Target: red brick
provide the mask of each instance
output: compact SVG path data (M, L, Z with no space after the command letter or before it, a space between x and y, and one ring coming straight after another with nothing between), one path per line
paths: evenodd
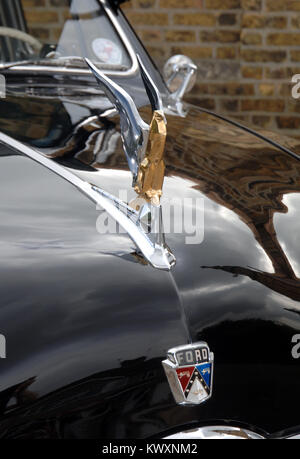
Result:
M241 1L239 0L205 0L205 4L206 8L211 9L235 9L239 9L241 6Z
M201 26L210 27L215 25L216 23L216 19L215 15L208 13L182 13L178 14L175 14L173 20L175 25L186 25Z
M275 46L299 46L300 44L300 33L272 33L267 36L267 44Z
M275 112L283 112L285 107L285 103L284 100L272 99L249 99L245 100L241 100L241 107L242 111L254 111Z
M243 78L256 79L261 80L263 76L263 69L262 67L258 67L246 66L244 68L243 66L241 70Z
M262 6L262 0L241 0L241 5L242 9L247 10L260 10Z
M263 15L253 14L246 14L243 16L242 23L242 27L247 28L263 28L265 24L265 18Z
M277 118L276 116L277 126L281 129L299 129L300 127L300 117L290 116L278 116Z
M131 11L127 13L128 20L129 19L135 26L144 25L149 25L160 26L167 25L168 23L168 15L165 13L156 13L144 12L146 13L141 12L141 13Z
M298 0L266 0L266 7L267 11L300 11L300 1Z
M174 9L179 8L197 8L201 9L203 5L203 0L160 0L159 5L160 8L170 8Z
M284 62L286 59L287 55L286 51L282 50L278 50L256 49L243 49L241 52L241 57L247 62L277 62L275 63Z
M165 37L166 41L171 42L195 42L196 40L196 35L195 31L187 30L167 30L165 33Z
M183 54L188 56L193 59L196 59L211 58L213 53L212 52L212 48L207 47L191 46L173 46L171 49L172 54Z

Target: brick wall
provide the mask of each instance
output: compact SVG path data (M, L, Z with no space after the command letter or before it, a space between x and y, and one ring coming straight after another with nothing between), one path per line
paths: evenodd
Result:
M123 10L159 67L172 55L180 53L190 56L198 65L198 83L188 98L206 108L267 128L273 129L295 136L300 136L300 101L295 101L291 96L291 76L300 72L300 0L131 0L130 4L124 4Z
M63 25L68 14L69 8L68 9L69 0L22 0L23 8L29 31L32 35L44 43L54 43L59 39Z

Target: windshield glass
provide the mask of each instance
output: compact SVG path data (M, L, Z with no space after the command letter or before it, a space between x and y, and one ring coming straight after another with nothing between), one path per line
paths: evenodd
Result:
M80 58L87 57L101 67L119 70L128 69L131 63L128 53L117 32L100 2L96 0L0 0L0 65L19 62L56 65L87 66Z

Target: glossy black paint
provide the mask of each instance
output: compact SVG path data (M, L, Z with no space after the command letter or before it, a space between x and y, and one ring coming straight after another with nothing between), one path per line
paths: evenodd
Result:
M187 234L167 234L167 241L177 258L176 267L169 273L155 270L142 262L126 234L98 234L95 226L101 213L72 186L39 165L4 148L0 149L0 245L1 249L0 330L7 338L7 359L0 361L0 437L10 438L142 438L161 435L180 426L226 422L273 434L299 425L298 381L300 376L299 362L291 357L291 338L300 329L299 316L300 307L299 258L300 162L295 158L237 126L190 106L187 117L168 115L168 136L166 150L167 174L163 196L199 199L204 205L204 240L196 245L186 244ZM110 105L100 92L79 97L71 83L60 82L61 97L51 77L47 83L52 87L53 98L46 97L42 79L33 77L31 96L25 92L29 81L18 84L18 78L8 72L8 96L0 104L0 130L30 145L81 175L87 172L93 175L93 181L116 195L121 188L130 191L131 180L120 140L118 118L102 118L97 123L81 124L91 116L103 114ZM161 364L167 349L190 341L205 340L215 354L214 395L206 404L191 408L175 406ZM125 82L141 107L147 106L147 97L142 91L139 77ZM295 152L299 151L299 141L279 139ZM141 110L146 120L150 110L146 107ZM158 76L148 60L149 69Z

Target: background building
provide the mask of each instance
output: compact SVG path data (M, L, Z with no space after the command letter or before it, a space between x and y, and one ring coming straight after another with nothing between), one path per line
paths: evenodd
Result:
M198 82L188 98L204 107L265 128L300 137L300 100L294 100L291 95L292 84L291 79L294 74L300 74L300 0L132 0L123 4L122 8L156 63L160 68L171 55L181 53L189 56L199 65ZM23 0L23 4L26 8L26 16L31 32L45 42L58 39L67 13L68 0Z
M198 83L189 97L204 107L232 117L237 117L260 126L278 130L294 136L300 136L300 100L294 100L291 95L291 77L295 74L300 74L300 0L132 0L122 7L148 50L160 68L170 55L181 53L190 56L198 64Z

